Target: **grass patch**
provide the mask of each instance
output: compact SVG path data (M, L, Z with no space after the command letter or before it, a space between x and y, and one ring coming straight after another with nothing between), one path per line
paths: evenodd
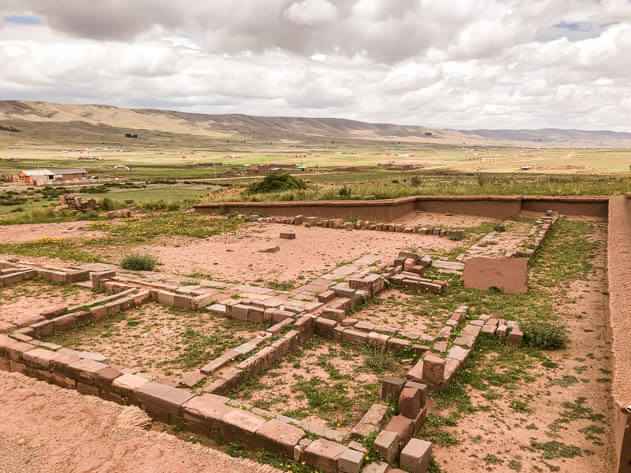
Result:
M133 253L125 256L123 258L120 265L124 269L142 271L152 271L158 262L154 257L149 254L139 254Z

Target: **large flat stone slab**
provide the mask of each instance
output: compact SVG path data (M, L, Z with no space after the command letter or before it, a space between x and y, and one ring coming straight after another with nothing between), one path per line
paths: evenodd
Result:
M527 292L527 269L528 258L503 258L475 257L466 261L463 276L464 286L470 288L486 290L492 287L496 287L506 292L513 293L523 293Z

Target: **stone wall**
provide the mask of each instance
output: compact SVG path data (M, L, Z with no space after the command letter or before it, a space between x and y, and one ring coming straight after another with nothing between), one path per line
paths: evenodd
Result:
M195 205L195 211L206 213L248 213L275 216L291 216L299 214L325 218L369 219L387 221L399 218L416 210L441 213L447 212L488 217L506 218L517 216L521 210L552 211L570 215L607 216L608 197L579 196L575 197L505 196L413 196L394 199L372 200L306 201L242 202L212 202Z
M614 420L614 431L618 473L631 473L631 350L628 345L631 333L631 193L625 197L611 197L609 208L608 239L608 271L610 302L610 321L612 333L612 346L614 371L612 393L616 416Z

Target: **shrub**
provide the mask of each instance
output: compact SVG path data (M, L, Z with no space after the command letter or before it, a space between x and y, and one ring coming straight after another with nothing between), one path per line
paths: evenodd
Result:
M453 241L459 241L463 239L464 238L464 234L460 232L452 232L454 233L450 233L448 238Z
M113 200L110 198L106 197L101 200L100 205L99 205L102 210L110 211L115 209L115 205Z
M524 334L524 343L528 346L548 350L554 350L564 348L567 340L567 336L563 327L540 321L532 322L533 321L520 324Z
M149 254L127 254L121 262L121 268L132 270L149 271L153 270L158 261L154 257Z
M339 196L342 197L350 197L352 193L352 190L345 185L345 186L340 189L339 192Z
M502 223L498 223L493 227L494 231L499 233L507 231L506 230L506 226Z
M286 173L274 174L268 174L264 179L249 186L248 193L252 194L257 193L266 193L297 189L307 189L307 184L302 180Z
M419 187L421 185L421 181L419 177L417 176L413 176L410 181L410 184L415 187Z

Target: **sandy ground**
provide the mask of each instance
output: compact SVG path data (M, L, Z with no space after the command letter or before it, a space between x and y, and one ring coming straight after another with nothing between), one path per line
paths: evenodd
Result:
M416 246L424 250L449 250L458 246L458 242L436 236L359 230L346 230L264 223L247 226L233 234L222 234L202 240L179 239L136 248L140 252L147 251L160 260L159 271L184 274L199 273L220 279L232 281L254 281L261 278L266 280L293 281L297 279L310 279L333 269L340 263L347 263L368 253L381 255L383 263L394 259L402 247ZM278 238L281 232L292 232L296 234L296 240L286 240ZM262 253L257 251L270 246L279 246L281 251L273 253ZM111 259L118 259L120 255L110 254Z
M270 368L257 378L242 386L232 396L236 399L241 400L276 413L280 413L347 433L352 429L372 404L380 402L380 378L387 376L402 376L407 367L398 362L378 375L373 371L365 366L366 357L361 350L355 347L341 345L315 336L311 341L312 346L307 347ZM303 390L304 382L318 379L324 382L313 385L314 390L323 390L313 398L324 403L320 406L310 406L308 396L309 388ZM342 398L350 402L347 410L343 405Z
M452 228L457 229L477 226L482 223L495 220L495 219L476 216L460 215L449 215L442 213L435 213L416 211L395 220L393 223L400 223L411 226L420 225L428 227L437 226Z
M486 470L501 473L513 473L516 469L508 467L510 460L521 463L521 472L556 471L564 473L611 473L614 469L611 463L612 442L610 425L613 414L610 401L611 367L605 268L606 260L604 225L600 224L596 238L601 244L592 271L587 280L572 283L568 294L570 303L556 308L567 323L570 342L565 350L546 352L550 360L559 366L546 368L538 362L529 372L536 380L521 385L515 392L508 393L495 389L504 395L499 399L490 402L474 390L471 394L473 405L490 405L488 412L480 411L459 421L457 426L445 429L462 441L458 446L446 447L435 446L435 453L446 473L461 473L465 464L469 472ZM530 448L531 439L540 442L556 441L581 448L581 455L570 458L544 459L541 451ZM587 409L580 418L562 422L556 437L550 429L570 404ZM509 405L511 399L525 400L532 412L514 412ZM502 463L488 463L483 460L489 453L500 459Z
M446 310L444 314L433 313L429 314L425 313L423 306L419 304L414 296L402 293L398 290L386 289L376 296L376 304L370 304L350 316L355 319L364 320L375 324L391 326L399 330L435 336L442 326L444 321L452 314Z
M123 368L134 368L156 377L158 382L177 383L182 373L202 366L207 362L219 356L226 350L254 338L263 327L253 324L242 323L206 313L200 313L171 308L153 303L149 303L140 307L114 315L98 324L91 324L53 337L51 341L70 348L90 351L105 355L113 365ZM185 336L190 331L195 331L195 336ZM198 344L203 344L206 349L199 350ZM195 354L194 359L190 359L191 354Z
M40 281L27 281L19 284L0 288L0 321L8 322L22 325L31 319L37 318L42 311L48 308L66 305L70 306L83 304L97 299L98 295L87 289L76 286L56 286Z
M45 237L50 238L62 238L60 239L79 237L99 237L104 235L104 232L90 230L86 230L91 222L89 221L79 221L75 222L33 224L11 225L0 226L0 243L16 243L27 242L41 239Z
M279 470L247 460L233 458L221 452L196 444L186 443L168 434L142 430L132 426L124 419L128 408L90 396L86 396L17 374L0 371L0 397L2 404L0 411L0 471L8 473L135 473L183 472L192 473L273 473Z

